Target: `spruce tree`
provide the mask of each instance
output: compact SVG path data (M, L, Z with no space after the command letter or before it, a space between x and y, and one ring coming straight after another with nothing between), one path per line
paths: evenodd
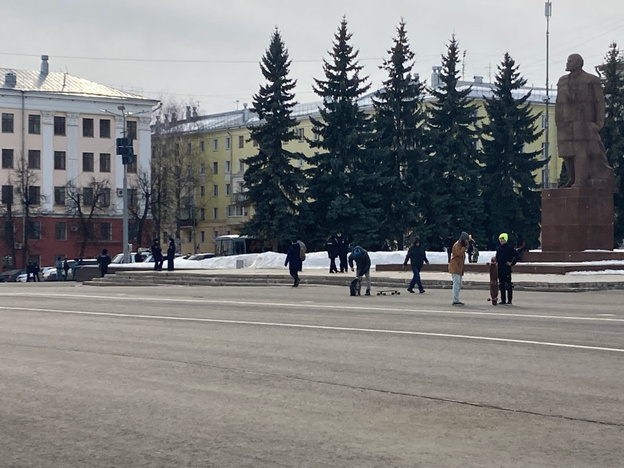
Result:
M507 232L511 238L522 237L530 248L536 248L539 242L540 226L540 195L539 186L535 178L535 172L547 163L538 159L542 151L525 151L526 147L540 138L543 132L537 129L536 121L540 118L540 114L532 114L529 100L531 92L518 96L518 92L526 83L526 79L522 78L513 59L506 53L499 67L495 80L492 97L485 100L487 120L482 129L482 153L481 160L484 169L482 181L484 206L486 215L485 230L488 248L492 249L498 246L498 235L502 232Z
M427 158L424 149L424 128L425 116L423 101L425 88L417 76L412 75L414 55L410 47L403 19L397 29L397 36L393 39L394 45L388 52L390 56L380 68L387 72L388 77L383 83L383 88L377 92L373 101L375 112L374 125L376 133L372 146L376 149L377 167L384 180L379 189L382 196L383 220L381 224L381 235L390 244L402 249L410 234L418 234L421 227L420 214L420 205L422 186L422 174L419 166Z
M614 203L615 215L614 226L615 248L622 243L624 236L624 57L615 42L610 45L609 50L605 57L605 63L602 69L602 81L605 98L605 123L601 133L602 139L607 151L607 157L615 173L615 184Z
M379 233L380 214L379 177L371 157L371 151L366 148L370 135L372 125L369 118L360 107L358 100L364 96L370 86L360 75L362 68L357 61L358 52L354 50L350 42L352 36L347 27L347 20L343 18L335 35L330 61L324 60L323 65L325 80L315 79L314 91L323 99L319 119L311 118L315 139L309 143L311 147L318 150L310 159L309 182L307 196L311 200L310 207L313 223L309 231L317 233L312 244L318 246L329 234L340 231L353 241L367 248L378 248L382 245Z
M429 123L431 142L429 149L429 157L423 169L426 174L422 192L427 196L422 202L424 227L422 231L430 250L436 246L441 248L441 238L449 232L458 237L461 231L471 232L478 244L483 238L483 205L480 196L480 185L479 180L481 173L477 155L478 128L477 105L470 99L471 88L459 90L460 68L460 56L458 43L453 35L449 44L446 55L442 56L442 68L439 76L440 86L431 89L434 100L429 110Z
M273 240L282 245L301 233L298 217L305 180L302 170L293 162L306 157L300 153L293 153L284 149L284 144L297 138L295 130L298 124L291 111L296 104L292 91L297 83L289 77L290 58L277 28L273 33L269 47L262 59L260 66L263 75L267 81L253 98L252 110L259 116L260 124L249 128L251 138L258 143L258 153L244 160L248 167L244 176L245 186L248 190L248 199L254 208L254 215L243 227L241 232Z

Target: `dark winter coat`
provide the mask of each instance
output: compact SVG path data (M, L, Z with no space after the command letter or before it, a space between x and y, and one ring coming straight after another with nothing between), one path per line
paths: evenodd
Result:
M420 243L417 245L412 245L409 249L406 256L404 261L404 265L407 265L408 261L410 261L412 266L414 266L420 269L423 265L423 263L429 263L426 254L424 247Z
M174 241L170 241L168 246L167 255L167 259L172 260L174 259L176 250L175 242Z
M370 269L371 265L371 261L367 251L360 246L356 246L354 249L358 248L361 250L362 254L357 258L353 255L353 251L348 257L348 262L350 267L353 268L354 261L357 266L356 270L356 276L361 276L366 274Z
M286 254L286 258L284 266L289 266L290 270L295 270L299 271L302 266L302 262L300 254L300 247L298 243L294 243L290 245Z
M503 243L496 250L496 259L498 266L499 275L511 273L511 267L516 264L517 260L517 251L507 243Z
M339 254L339 247L336 239L334 236L330 236L326 243L326 248L328 255L329 259L335 259Z
M335 239L338 251L338 255L341 256L346 256L348 252L348 243L344 236L336 236Z

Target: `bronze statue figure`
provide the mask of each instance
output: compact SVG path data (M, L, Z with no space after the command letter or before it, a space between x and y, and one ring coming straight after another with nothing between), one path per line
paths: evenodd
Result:
M566 69L570 73L561 77L558 82L555 115L557 130L558 154L563 160L568 177L568 181L562 187L581 187L604 188L609 187L613 180L613 169L609 166L601 139L600 132L604 124L605 116L605 106L604 97L600 81L598 77L585 72L582 68L584 63L582 57L577 54L572 54L567 58Z

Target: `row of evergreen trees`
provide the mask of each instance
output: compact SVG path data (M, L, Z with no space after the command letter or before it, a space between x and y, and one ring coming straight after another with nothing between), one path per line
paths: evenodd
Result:
M267 82L253 98L253 107L262 124L250 128L251 138L258 142L259 152L246 160L245 183L256 214L243 228L243 233L286 242L293 237L304 238L312 248L320 248L329 234L339 231L347 234L352 241L371 249L402 248L417 234L429 249L437 249L448 232L457 237L461 230L472 233L482 247L494 248L499 233L505 231L512 237L522 237L531 248L538 247L541 196L533 174L544 165L539 151L527 152L526 147L542 136L536 122L540 115L532 114L528 102L531 93L518 96L518 92L525 84L513 59L507 53L498 68L492 96L485 101L485 124L477 115L477 106L469 97L470 89L460 89L460 49L454 35L443 58L439 86L429 91L434 101L425 108L426 87L412 71L414 59L403 20L399 25L389 55L380 68L388 72L383 88L374 94L372 115L364 111L358 103L369 91L368 77L364 77L351 41L352 36L343 17L335 36L330 58L323 63L324 79L315 79L314 91L323 101L318 119L311 119L316 138L307 141L316 153L311 157L285 150L284 144L296 138L297 121L292 115L296 82L289 77L290 60L288 51L277 28L261 63L261 70ZM299 158L309 162L309 169L303 169L292 163Z

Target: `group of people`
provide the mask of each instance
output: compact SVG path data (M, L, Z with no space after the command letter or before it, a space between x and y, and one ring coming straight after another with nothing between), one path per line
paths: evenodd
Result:
M60 256L58 256L55 262L56 274L57 281L64 281L68 280L68 275L70 267L68 261Z
M330 235L326 243L326 248L330 263L329 273L344 273L348 271L347 263L348 261L347 257L348 253L348 243L339 230L335 235ZM339 271L336 262L339 257L340 269Z
M151 252L154 260L154 271L162 271L164 261L165 257L163 255L161 246L158 238L154 238L151 248ZM176 250L175 240L173 238L169 238L169 242L166 255L167 263L167 271L174 271L174 261Z
M41 281L39 274L40 272L40 267L38 263L34 262L30 261L32 262L28 262L26 269L27 277L27 282L30 282L32 277L32 281L35 282Z

